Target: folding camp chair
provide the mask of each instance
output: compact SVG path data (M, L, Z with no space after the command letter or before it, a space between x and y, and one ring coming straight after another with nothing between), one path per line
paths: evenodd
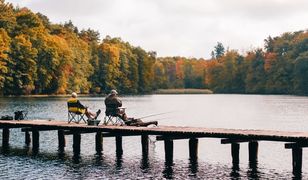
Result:
M86 118L85 114L87 110L86 109L84 106L82 106L76 98L72 98L67 101L68 113L68 123L72 122L79 123L82 119L86 124L88 119L84 119Z
M116 112L109 114L105 113L105 115L103 124L106 125L110 125L108 124L115 125L125 125L125 123L116 113ZM125 112L125 108L121 108L123 107L117 109L123 111Z
M77 123L78 124L82 119L86 124L87 122L86 118L87 118L84 113L76 112L68 111L68 123L73 122Z

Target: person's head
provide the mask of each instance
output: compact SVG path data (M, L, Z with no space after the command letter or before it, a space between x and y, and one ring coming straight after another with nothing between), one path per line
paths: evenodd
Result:
M77 98L77 93L74 92L70 95L74 98Z
M111 93L109 94L116 95L118 94L116 90L115 91L114 89L109 92Z

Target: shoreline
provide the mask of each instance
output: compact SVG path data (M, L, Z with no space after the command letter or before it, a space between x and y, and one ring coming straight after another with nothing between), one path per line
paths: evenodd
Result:
M214 92L208 89L194 89L188 88L190 89L159 89L153 92L153 94L214 94Z
M120 96L132 96L151 95L172 95L183 94L232 94L251 95L280 95L299 96L305 96L307 95L289 94L266 94L262 93L258 94L244 93L215 93L209 89L159 89L150 93L138 94L120 94ZM71 94L34 94L32 95L12 95L0 96L0 98L40 98L55 97L53 98L60 97L67 98L71 96ZM108 94L92 94L88 93L90 94L78 94L79 97L104 97Z
M146 95L165 94L214 94L214 92L208 89L194 89L188 88L190 89L159 89L154 91L150 93L140 94L122 94L123 96L132 95ZM45 97L68 97L72 95L70 94L33 94L31 95L10 95L0 96L1 98L12 97L30 97L36 98ZM78 94L79 97L104 97L108 94L94 94L88 93L90 94Z

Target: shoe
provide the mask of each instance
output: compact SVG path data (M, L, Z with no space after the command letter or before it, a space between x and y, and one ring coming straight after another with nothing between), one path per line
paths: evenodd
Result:
M96 113L96 115L95 119L97 119L97 118L101 112L100 108Z

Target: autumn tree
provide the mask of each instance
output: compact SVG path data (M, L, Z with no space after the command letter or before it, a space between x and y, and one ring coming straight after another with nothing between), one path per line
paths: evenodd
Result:
M9 69L8 68L8 64L9 58L8 54L10 50L10 42L11 40L6 31L2 28L0 28L0 94L3 94L4 83Z
M217 42L217 44L214 48L214 52L213 50L211 55L217 59L223 56L225 52L225 49L222 43L221 42Z
M307 51L303 53L295 60L294 75L294 90L296 94L307 95L308 93L308 53Z
M37 50L32 47L32 43L30 41L30 37L26 35L18 35L12 39L10 55L11 60L7 67L9 67L8 76L5 83L5 94L14 94L18 95L23 94L29 94L35 89L34 83L37 77L37 69L35 60L37 56Z

